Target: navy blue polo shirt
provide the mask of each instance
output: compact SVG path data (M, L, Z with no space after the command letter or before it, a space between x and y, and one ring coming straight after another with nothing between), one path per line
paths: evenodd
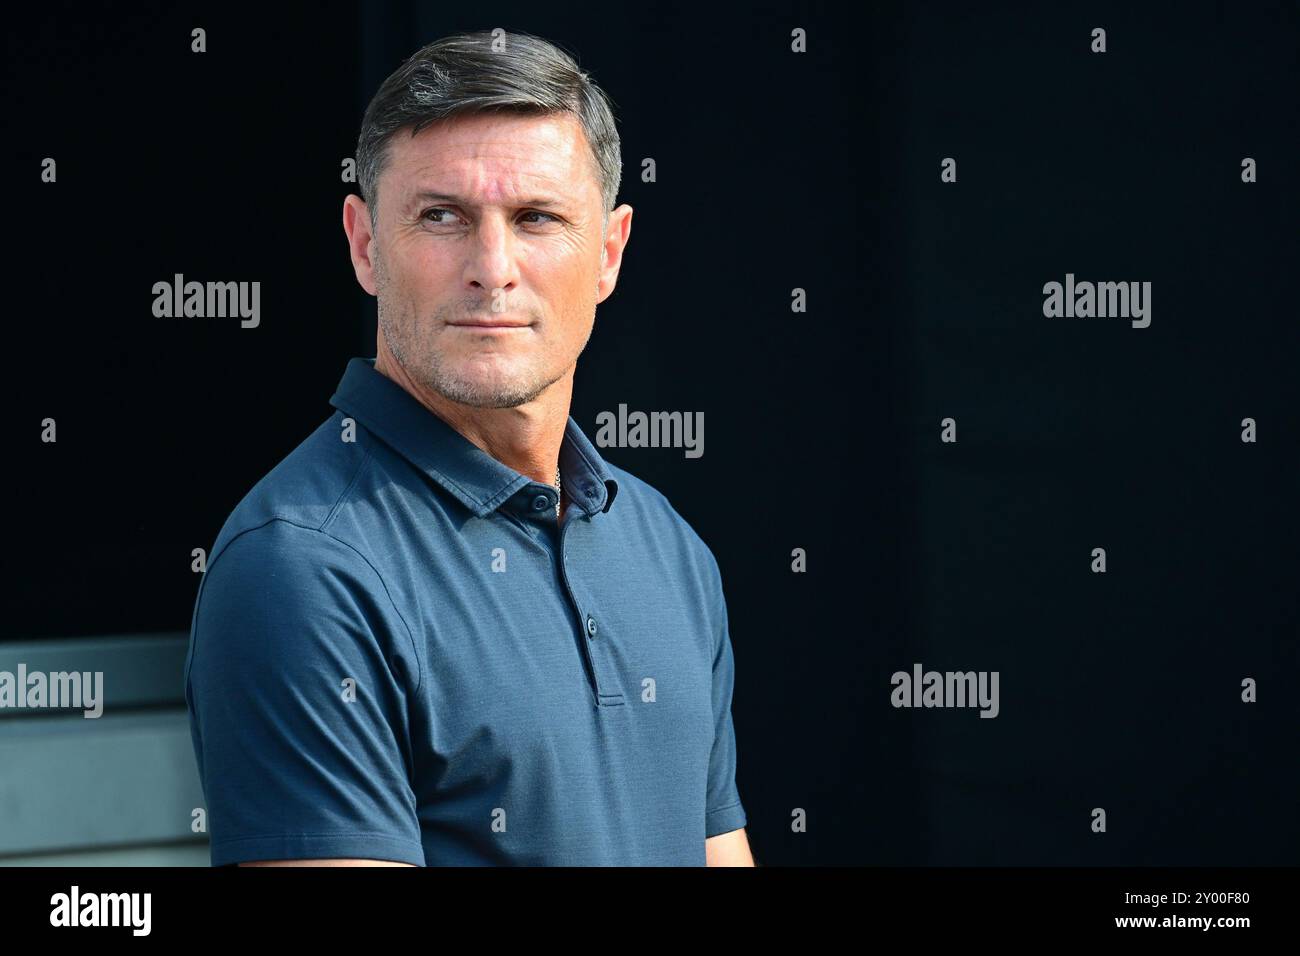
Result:
M235 507L212 546L196 599L185 669L185 694L206 806L213 866L267 859L370 858L424 865L704 865L706 838L744 827L731 714L734 670L720 571L710 550L659 491L603 459L570 417L559 457L566 512L557 523L555 488L520 474L479 449L376 369L373 358L352 358L331 401L336 411L257 483Z

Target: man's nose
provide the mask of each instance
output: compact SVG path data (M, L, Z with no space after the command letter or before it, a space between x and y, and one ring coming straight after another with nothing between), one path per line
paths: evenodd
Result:
M486 216L478 225L472 235L466 270L466 282L490 292L496 289L510 290L517 286L516 237L509 223L500 217Z

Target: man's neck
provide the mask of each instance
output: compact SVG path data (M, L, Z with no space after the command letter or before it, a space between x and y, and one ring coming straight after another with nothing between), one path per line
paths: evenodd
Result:
M481 408L457 403L412 382L400 365L381 351L374 368L401 386L427 409L480 449L519 473L542 483L554 485L559 455L568 419L573 379L573 368L530 403L510 408Z

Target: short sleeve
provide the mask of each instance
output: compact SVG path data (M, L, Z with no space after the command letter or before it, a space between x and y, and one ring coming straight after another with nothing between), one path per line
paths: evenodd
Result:
M727 610L716 562L710 555L713 577L713 590L717 631L713 662L712 697L714 736L709 764L706 805L706 838L743 828L747 820L736 782L737 753L735 735L731 711L734 683L734 658L729 634Z
M198 592L185 668L185 690L192 736L206 804L212 866L271 859L365 858L425 865L414 791L409 706L419 686L420 670L410 635L374 568L356 550L326 533L277 519L236 536L210 563Z

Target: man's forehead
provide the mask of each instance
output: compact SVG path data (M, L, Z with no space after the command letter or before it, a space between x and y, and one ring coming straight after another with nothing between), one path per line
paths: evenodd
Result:
M554 200L580 197L592 165L584 134L576 119L567 113L543 117L479 115L439 121L413 137L399 134L392 141L394 147L389 166L404 196L413 197L421 193L475 192L484 194L483 201L496 201L540 193Z

